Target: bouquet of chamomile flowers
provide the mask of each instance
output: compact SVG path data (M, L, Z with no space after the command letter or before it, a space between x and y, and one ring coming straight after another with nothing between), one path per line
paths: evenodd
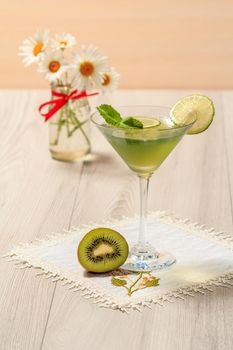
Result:
M67 33L58 34L53 38L49 37L49 30L40 30L35 33L35 35L23 41L22 45L19 48L19 55L23 57L23 63L27 66L33 63L38 63L38 72L42 73L45 79L51 83L57 85L65 85L69 84L81 91L90 91L94 89L102 91L111 91L117 88L119 79L119 75L114 67L109 67L107 64L107 56L103 55L95 46L91 45L86 46L82 45L79 53L76 53L73 49L76 44L76 40L75 37Z
M38 66L38 71L50 82L52 93L52 100L44 103L39 108L40 114L44 117L46 121L53 117L51 120L57 127L56 134L50 144L58 145L63 129L66 129L66 137L70 138L76 130L80 130L90 147L90 143L83 127L83 122L77 112L77 104L84 104L88 97L109 91L110 92L117 88L119 80L119 75L114 67L107 66L107 57L100 52L98 48L92 45L81 45L79 52L74 51L76 43L75 37L67 33L60 34L50 37L48 30L39 30L31 37L23 41L19 49L19 54L23 59L23 63L28 66L35 62Z

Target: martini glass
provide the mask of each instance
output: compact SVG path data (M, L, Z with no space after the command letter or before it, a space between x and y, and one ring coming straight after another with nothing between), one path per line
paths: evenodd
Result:
M129 256L123 268L135 272L156 270L171 266L176 260L172 254L167 252L161 252L152 246L147 239L147 227L146 223L147 205L147 201L149 185L149 181L152 175L159 167L179 142L193 124L195 122L194 118L185 125L181 126L176 126L169 117L170 109L166 107L152 106L126 106L117 108L123 118L133 116L143 122L143 129L133 128L125 128L108 125L97 111L92 116L92 120L97 127L131 170L136 173L139 179L140 197L140 215L138 235L138 242L130 248Z

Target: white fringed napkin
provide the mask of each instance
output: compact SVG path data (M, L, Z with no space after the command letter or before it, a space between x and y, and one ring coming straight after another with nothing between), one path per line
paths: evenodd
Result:
M168 251L177 257L177 264L169 269L153 273L160 278L159 286L145 289L134 293L131 297L127 296L127 290L111 285L111 274L99 275L85 273L77 261L76 254L78 243L85 233L95 227L111 227L124 235L130 245L137 239L138 223L138 218L124 218L117 221L113 220L79 228L74 228L61 234L54 234L46 240L38 240L33 243L23 244L16 247L7 255L8 259L21 263L22 268L32 267L41 269L41 274L51 278L55 281L61 280L64 285L68 284L70 289L82 291L84 296L95 299L94 302L101 306L121 310L126 312L132 308L141 310L143 305L149 307L152 302L163 305L165 301L174 301L177 297L182 299L187 295L194 296L195 292L204 293L216 286L233 286L233 237L220 232L216 232L212 229L205 229L203 225L192 224L187 220L178 219L163 212L150 213L148 220L148 234L150 242L160 250Z

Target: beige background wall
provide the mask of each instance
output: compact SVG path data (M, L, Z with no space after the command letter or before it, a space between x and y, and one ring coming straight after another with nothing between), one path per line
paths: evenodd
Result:
M37 1L28 0L0 0L0 88L18 88L47 87L46 83L33 67L25 69L17 55L17 49L20 42L39 28L49 28L54 32L68 31L75 35L80 43L93 43L100 47L110 58L111 64L116 66L122 76L121 87L130 88L233 88L233 1L229 0L133 0L44 0Z

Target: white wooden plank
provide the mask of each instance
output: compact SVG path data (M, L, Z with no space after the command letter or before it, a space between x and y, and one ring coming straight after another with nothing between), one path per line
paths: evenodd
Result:
M48 152L47 127L39 118L36 108L40 101L46 97L47 93L23 92L1 92L0 99L2 108L0 114L1 125L0 130L0 209L0 253L4 254L14 245L20 242L27 242L36 238L44 237L54 231L60 231L64 228L69 227L73 206L77 191L82 165L73 165L58 163L51 160ZM0 269L0 284L1 288L0 299L0 348L5 350L12 349L40 349L56 285L43 278L35 278L36 271L15 270L14 265L1 260Z

